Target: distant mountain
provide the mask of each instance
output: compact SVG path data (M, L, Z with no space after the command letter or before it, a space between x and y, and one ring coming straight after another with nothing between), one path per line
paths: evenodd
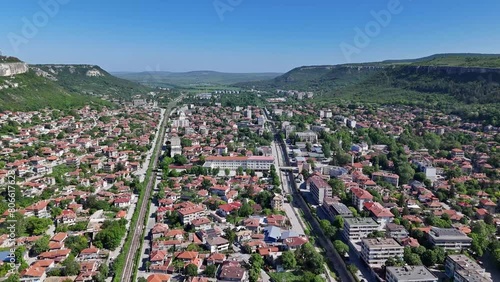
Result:
M500 55L494 54L438 54L423 58L407 60L393 60L356 64L309 66L298 67L282 75L270 80L243 82L234 86L245 88L254 88L260 90L272 90L276 89L310 91L315 93L314 99L318 102L328 103L333 101L349 103L360 102L364 103L413 104L462 112L462 116L470 116L494 124L500 124Z
M335 94L364 86L396 87L407 90L426 92L448 93L457 96L461 88L476 87L476 92L481 92L481 96L474 100L474 95L467 97L460 97L460 100L488 102L497 102L500 98L496 94L495 90L500 82L500 55L488 54L438 54L423 58L407 60L389 60L385 61L355 64L307 66L299 67L273 79L267 80L243 82L234 85L241 87L263 89L275 88L292 90L313 91ZM488 82L488 88L480 88ZM490 94L483 94L484 90Z
M13 57L0 57L0 111L7 110L36 110L47 107L51 108L66 109L88 104L101 105L112 105L100 98L117 99L130 99L133 95L149 93L151 88L126 80L114 77L99 67L91 65L29 65Z
M137 73L119 72L112 73L121 78L126 79L146 85L153 86L171 87L178 86L183 87L187 86L210 85L225 85L248 81L255 81L271 79L281 75L281 73L227 73L212 71L171 72L164 71L155 71L151 72L141 72Z

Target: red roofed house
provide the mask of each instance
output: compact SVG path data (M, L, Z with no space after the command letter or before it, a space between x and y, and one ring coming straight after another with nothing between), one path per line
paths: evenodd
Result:
M497 205L492 201L488 199L482 199L480 202L480 206L488 211L488 213L493 214L495 213L495 210Z
M117 198L113 201L114 205L121 208L130 206L131 202L131 197L129 196L125 197L121 197Z
M164 274L153 274L149 276L148 275L147 281L150 282L170 282L170 275Z
M198 218L203 217L206 215L206 207L201 204L197 204L199 205L195 205L179 209L177 211L180 217L180 218L184 225L188 224L193 220Z
M352 189L351 187L353 205L357 208L358 211L362 211L363 207L364 207L364 203L368 202L372 202L373 198L373 196L367 191L363 189L354 187Z
M384 208L380 203L376 202L367 202L369 203L364 203L364 208L369 211L374 220L378 223L379 223L379 229L381 230L385 229L386 224L392 222L393 218L394 220L394 215L392 214L388 208Z

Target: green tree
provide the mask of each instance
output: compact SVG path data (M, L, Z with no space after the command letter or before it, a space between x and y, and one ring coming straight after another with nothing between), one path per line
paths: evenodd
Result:
M198 267L194 264L188 264L185 268L185 274L190 277L193 277L198 275Z
M26 219L26 232L30 235L41 235L45 233L48 230L49 226L53 224L51 219L47 218L30 217Z
M173 261L173 265L175 270L180 273L180 272L184 267L184 262L180 260L177 259Z
M226 235L226 239L228 240L231 245L235 242L236 238L236 233L233 229L229 228L228 227L225 231Z
M422 265L422 263L421 259L419 255L415 253L411 253L406 256L404 256L404 261L410 265Z
M61 265L64 267L61 273L63 277L64 276L69 276L78 275L80 271L80 267L79 263L75 260L75 257L71 254L70 253L69 257L64 260Z
M336 215L334 219L333 226L337 228L338 229L343 229L344 227L344 217L340 216L342 215Z
M261 269L264 267L265 263L262 256L256 253L255 253L253 254L252 254L249 260L249 261L252 266L252 268Z
M33 256L37 256L43 252L50 250L49 245L50 240L48 236L43 236L43 237L39 239L36 241L31 249L31 255Z
M244 202L238 211L238 215L245 218L252 214L253 214L253 210L251 206L248 202Z
M295 268L297 264L294 254L290 251L286 251L282 253L281 260L284 268L287 269L295 269Z
M349 264L348 266L347 264L347 269L354 275L356 275L358 271L358 268L353 264Z
M176 154L174 157L174 162L177 166L178 165L182 166L188 163L188 161L186 157L182 155Z
M216 271L217 269L215 265L207 265L204 271L203 272L204 275L211 278L214 278L216 274Z
M340 240L335 240L334 242L334 246L337 252L342 256L349 252L349 246L344 243Z
M251 268L249 272L249 281L252 282L257 282L259 280L260 270L259 270L255 268Z
M428 249L422 256L422 260L425 266L429 267L435 265L437 262L438 261L436 253L431 249Z
M76 256L84 249L87 248L89 243L87 237L83 236L69 236L65 241L65 246L70 249L71 249L71 253Z
M15 273L13 274L12 274L5 279L4 282L19 282L21 281L20 278L19 274Z
M196 244L194 243L192 243L188 245L186 249L188 251L200 251L200 247Z

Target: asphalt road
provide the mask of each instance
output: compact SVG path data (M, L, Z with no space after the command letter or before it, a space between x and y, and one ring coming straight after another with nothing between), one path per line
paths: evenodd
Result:
M331 241L325 235L317 220L312 214L310 210L296 186L296 185L293 173L287 173L288 181L292 186L290 190L293 197L293 203L303 211L305 220L311 224L312 230L311 230L317 237L317 242L324 248L326 258L330 261L330 265L335 269L341 281L350 282L355 282L355 280L351 273L347 270L346 266L342 258L335 249ZM278 151L280 161L287 163L286 149L282 143L277 143L280 145Z

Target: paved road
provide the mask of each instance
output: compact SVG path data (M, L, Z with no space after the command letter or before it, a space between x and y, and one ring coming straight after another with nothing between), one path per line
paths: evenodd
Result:
M318 236L316 242L325 249L325 255L333 267L337 272L341 281L350 282L354 282L355 280L351 273L348 271L344 262L333 246L332 242L327 238L315 217L312 214L309 208L297 189L293 173L287 173L290 192L293 197L293 203L303 211L305 220L311 224L312 232ZM276 152L280 162L287 165L286 161L286 150L283 144L278 144L280 145Z
M143 238L143 234L144 222L146 214L147 206L150 202L151 193L156 177L151 176L145 188L144 197L140 207L139 207L139 212L138 219L135 226L129 230L133 233L131 245L125 257L125 264L123 273L120 281L125 282L130 282L135 268L135 260L136 254L140 246L140 243ZM155 144L155 149L152 159L157 160L163 144L163 135L165 134L166 120L164 115L162 120L160 122L160 129L159 129L156 137L162 136L156 140L161 140ZM179 97L169 103L167 107L167 111L169 114L171 110L181 98ZM153 163L153 172L156 168L157 164L156 160Z

